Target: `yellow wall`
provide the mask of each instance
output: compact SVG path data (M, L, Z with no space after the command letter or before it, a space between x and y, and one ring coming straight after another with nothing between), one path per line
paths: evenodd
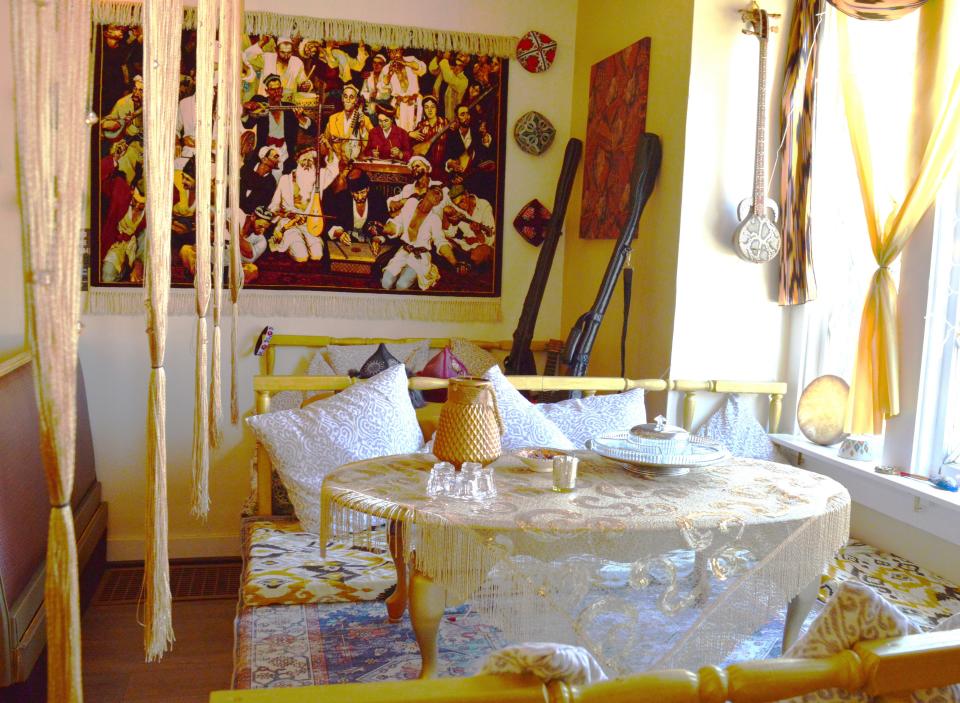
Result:
M596 0L580 3L577 18L577 41L571 119L572 135L585 140L591 65L644 37L652 36L646 131L660 135L663 147L663 161L657 184L641 218L632 256L634 275L627 371L633 377L657 377L669 369L674 319L674 302L684 160L693 0L670 2L638 2L634 0ZM616 242L579 239L582 184L582 169L572 196L567 220L562 321L566 331L592 304ZM591 374L619 374L619 341L622 318L622 286L618 285L601 327L588 369Z

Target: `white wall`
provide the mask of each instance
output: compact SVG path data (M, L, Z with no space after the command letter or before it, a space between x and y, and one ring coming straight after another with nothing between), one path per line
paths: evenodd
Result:
M777 262L759 266L739 260L732 247L732 234L737 224L736 207L742 199L752 197L755 146L758 40L741 33L740 11L746 4L737 0L695 2L694 11L691 68L689 82L675 317L670 374L674 378L714 378L770 381L781 377L782 313L777 304ZM783 13L780 33L771 35L768 47L768 170L771 174L779 136L780 77L789 27L786 0L772 0L763 5L769 13ZM768 194L780 201L777 179Z
M21 259L22 246L15 166L15 137L14 130L17 123L13 98L14 92L12 70L0 70L0 94L10 96L10 100L0 101L0 123L6 126L0 139L0 221L3 225L0 231L0 279L3 283L2 303L0 307L0 358L24 347L24 318L23 277ZM0 46L10 48L10 1L6 0L3 5L0 27ZM3 64L10 67L9 54Z
M247 0L246 9L343 18L517 36L534 27L559 41L556 64L544 74L530 74L511 61L508 100L504 223L503 322L487 324L446 324L392 320L383 322L294 318L271 319L243 317L240 332L240 406L245 414L254 406L250 382L258 367L250 349L258 332L269 322L279 332L349 336L435 336L462 335L475 338L508 339L514 330L539 250L526 243L509 224L521 206L534 196L550 206L569 130L576 13L576 0L485 0L481 2L451 2L447 0L421 0L417 2L314 3L303 0ZM144 528L144 431L148 359L143 317L86 316L80 351L87 382L99 477L110 505L109 559L141 559ZM178 316L169 323L166 365L168 384L168 469L171 557L230 554L238 551L238 511L247 491L246 471L252 448L249 432L227 425L223 448L217 453L211 476L212 511L206 525L189 516L192 416L194 320ZM522 153L511 138L516 117L533 108L545 114L558 129L555 145L541 158ZM537 326L537 338L559 336L563 248L557 254ZM225 374L229 369L228 351L224 349ZM225 342L229 337L229 322L225 322ZM2 79L11 82L9 72Z

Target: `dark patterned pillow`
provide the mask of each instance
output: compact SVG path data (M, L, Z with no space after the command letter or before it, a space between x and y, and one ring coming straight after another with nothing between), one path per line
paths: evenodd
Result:
M399 360L391 354L384 343L380 343L374 353L362 364L359 370L350 370L349 375L356 378L368 379L391 367L402 364ZM409 393L411 402L415 408L422 408L426 403L422 391L410 389ZM407 376L411 376L411 372L407 368Z

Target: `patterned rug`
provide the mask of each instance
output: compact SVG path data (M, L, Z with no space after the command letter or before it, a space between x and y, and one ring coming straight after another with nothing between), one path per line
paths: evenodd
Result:
M415 678L419 672L420 658L407 615L399 625L387 622L383 602L288 605L244 608L236 623L234 688L256 688L298 686L356 681L382 681ZM821 590L821 602L832 595L840 581L854 579L871 586L926 629L947 616L960 611L960 588L905 559L851 540L828 571ZM448 610L439 629L439 677L465 676L476 673L486 655L506 643L496 628L486 624L466 606ZM742 643L721 664L780 656L784 611ZM805 627L818 615L824 605L818 600L807 619Z

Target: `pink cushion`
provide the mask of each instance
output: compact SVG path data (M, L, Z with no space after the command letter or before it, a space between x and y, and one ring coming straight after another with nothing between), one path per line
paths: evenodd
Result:
M419 376L446 379L469 375L465 365L453 354L449 347L446 347L428 361L424 367L417 375ZM427 401L441 403L446 401L447 395L446 389L440 389L429 391L424 391L423 395Z

